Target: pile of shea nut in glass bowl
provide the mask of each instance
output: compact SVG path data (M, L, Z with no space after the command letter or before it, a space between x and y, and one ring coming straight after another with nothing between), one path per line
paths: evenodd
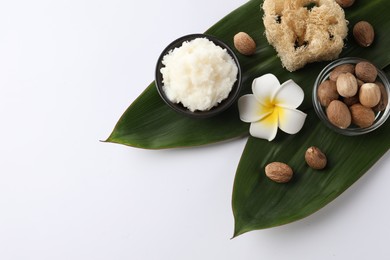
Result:
M390 108L388 104L388 99L390 91L390 84L385 74L369 61L358 58L342 58L331 63L321 71L317 79L314 86L312 99L315 110L320 119L330 128L341 134L348 135L358 135L370 132L378 128L386 121L390 113Z

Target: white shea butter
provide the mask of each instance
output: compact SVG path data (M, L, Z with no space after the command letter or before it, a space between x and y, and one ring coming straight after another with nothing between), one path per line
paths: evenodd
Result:
M176 103L180 103L191 111L202 111L209 110L227 98L237 78L238 69L232 57L228 54L226 50L216 45L211 41L205 38L197 38L191 41L183 42L182 46L174 49L164 56L162 62L164 66L160 71L163 77L163 90L170 101Z

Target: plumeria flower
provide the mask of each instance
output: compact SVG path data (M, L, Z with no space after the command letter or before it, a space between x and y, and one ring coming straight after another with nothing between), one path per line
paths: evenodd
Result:
M302 102L304 98L304 92L293 80L289 80L281 85L278 79L272 74L267 74L253 80L252 89L253 94L243 95L238 101L238 105L240 118L243 122L251 123L249 133L254 137L265 139L271 141L275 138L278 128L289 134L296 134L303 126L306 118L306 114L296 109Z

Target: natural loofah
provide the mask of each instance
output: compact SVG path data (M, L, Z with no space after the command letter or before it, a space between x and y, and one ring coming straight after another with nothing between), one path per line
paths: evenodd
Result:
M348 32L347 23L343 9L333 0L265 0L263 4L264 15L263 20L266 31L265 32L268 41L276 50L285 68L290 71L294 71L303 67L308 63L319 61L332 60L337 58L341 52L344 45L344 40Z

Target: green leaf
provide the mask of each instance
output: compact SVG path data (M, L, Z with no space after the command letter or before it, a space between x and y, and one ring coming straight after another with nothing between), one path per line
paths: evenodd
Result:
M196 119L188 118L177 113L170 109L161 99L157 92L153 82L146 90L127 110L120 119L111 135L106 141L142 148L155 149L178 147L193 146L234 138L247 132L247 125L238 120L238 111L235 106L230 108L220 116L204 119Z
M308 119L303 129L295 136L282 135L277 137L276 141L270 142L250 137L246 145L237 170L233 189L232 204L235 221L234 237L252 230L268 228L285 224L301 219L315 212L333 200L360 178L379 158L390 149L390 140L388 136L390 129L390 122L388 121L376 131L365 135L350 137L337 134L326 127L318 120L314 110L310 109L308 113ZM294 177L292 182L285 184L278 184L265 177L264 166L273 161L285 162L294 169ZM323 170L314 170L308 167L304 159L305 150L311 146L318 146L327 156L329 165ZM390 78L390 65L384 69L386 76Z
M317 120L315 114L312 109L308 114L308 120L300 133L294 136L279 135L273 143L250 137L248 141L238 167L234 184L232 203L235 220L235 226L234 237L252 230L268 228L285 224L305 217L315 212L333 200L360 178L390 147L390 142L388 135L390 128L390 123L388 122L375 132L362 136L349 137L334 133ZM264 169L265 165L273 161L285 162L294 169L294 180L286 184L279 184L270 180L265 176ZM317 146L328 156L328 166L323 170L313 170L307 166L304 158L305 150L311 146Z
M162 101L157 92L153 82L131 105L121 117L107 141L141 148L154 149L195 146L213 143L242 136L248 133L248 125L240 121L236 104L219 116L207 119L198 119L188 118L173 111ZM305 100L300 109L311 108L311 91L316 77L320 71L326 64L325 62L306 65L304 69L291 73L281 67L281 63L274 50L266 41L262 19L263 14L260 7L262 0L252 0L235 10L209 29L206 33L218 37L233 48L233 35L240 31L244 31L250 34L255 40L257 44L257 51L254 56L248 57L238 54L243 73L243 94L250 91L251 83L254 78L270 72L274 74L282 81L293 79L305 90ZM375 43L369 48L362 48L357 46L352 38L348 38L346 46L341 56L356 56L368 59L382 69L390 63L390 38L387 33L390 26L390 19L385 15L379 15L384 10L390 10L390 0L373 0L371 1L357 1L354 6L346 10L350 28L359 20L367 20L373 24L376 34ZM145 68L151 70L155 68Z
M234 237L252 230L268 228L285 224L301 219L315 212L333 200L360 178L381 156L389 150L390 140L387 135L390 129L390 123L386 122L381 128L369 134L362 136L349 137L340 135L331 131L320 122L312 109L308 109L308 120L300 133L294 136L279 135L275 142L271 143L253 138L249 138L238 167L234 185L232 203L235 220ZM342 55L347 56L359 56L371 60L384 69L388 77L390 76L390 48L382 42L387 44L390 38L386 33L386 28L380 25L390 23L390 19L386 16L375 15L384 7L389 8L389 2L381 1L374 1L366 2L360 1L355 4L354 9L347 13L347 17L350 21L350 29L358 20L368 20L373 24L376 32L376 45L368 51L357 55L354 51L361 50L356 45L353 39L349 37L347 46ZM264 176L264 168L266 164L273 161L281 161L287 163L294 169L295 175L294 180L287 184L276 184ZM307 148L313 145L319 147L327 154L329 163L326 169L322 171L311 170L304 161L304 154ZM384 59L377 60L378 55Z
M239 164L234 182L232 201L233 212L235 221L234 237L253 230L269 228L286 224L303 218L317 211L336 198L355 182L390 149L390 140L388 136L390 129L390 122L388 121L376 131L362 136L356 136L350 137L337 134L325 127L317 118L313 109L309 109L307 120L303 129L296 136L286 135L278 136L275 142L270 142L250 137L246 145ZM285 162L294 169L294 178L292 182L285 184L275 183L265 177L264 166L273 161ZM328 165L324 170L314 170L307 166L304 158L305 150L311 146L317 146L327 155ZM390 64L384 70L386 76L390 79Z

